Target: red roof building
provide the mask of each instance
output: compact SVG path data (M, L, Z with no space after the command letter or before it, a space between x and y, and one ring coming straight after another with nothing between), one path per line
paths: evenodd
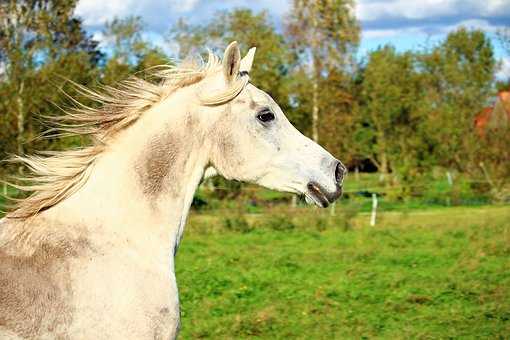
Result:
M496 100L493 106L485 108L476 116L474 121L475 127L479 134L484 135L485 130L496 127L501 126L507 126L510 121L510 91L500 91L497 96Z

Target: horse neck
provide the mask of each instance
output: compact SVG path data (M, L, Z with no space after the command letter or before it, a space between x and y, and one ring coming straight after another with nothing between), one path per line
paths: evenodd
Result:
M162 249L166 256L178 245L195 191L202 177L207 161L207 148L197 131L189 131L197 127L192 124L193 111L188 107L179 110L173 101L168 100L145 113L135 124L118 135L98 159L86 184L74 195L51 210L61 219L76 220L86 224L91 237L97 237L97 242L110 245L120 239L129 240L130 246L135 246L141 249ZM170 113L183 124L174 124L162 127L158 115Z

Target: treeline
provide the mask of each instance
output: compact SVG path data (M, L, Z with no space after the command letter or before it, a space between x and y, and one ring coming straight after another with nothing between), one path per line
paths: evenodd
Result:
M508 120L502 118L482 131L475 129L475 116L490 104L498 89L508 88L509 83L496 83L495 75L499 67L491 41L484 31L461 28L451 33L442 41L412 52L399 52L392 46L383 46L361 58L357 57L361 29L352 9L354 4L351 0L320 1L316 0L294 0L288 15L277 29L268 13L242 9L220 12L204 24L193 25L181 19L166 34L167 44L165 50L144 39L145 25L139 17L118 18L106 23L100 35L101 44L85 31L81 19L73 15L77 0L6 0L0 4L0 159L12 153L24 154L43 149L60 149L79 145L87 141L74 138L60 139L35 139L47 128L39 116L60 115L60 107L73 104L65 93L71 96L77 95L68 79L93 88L103 85L111 85L135 73L143 78L145 69L206 52L207 48L220 51L232 40L240 41L245 53L250 46L258 47L252 82L273 96L297 127L330 150L353 169L380 171L386 183L405 187L438 171L458 172L485 183L484 190L499 200L508 198L510 179L510 135ZM499 34L502 46L508 50L510 34L504 31ZM4 165L1 170L8 173L18 170Z

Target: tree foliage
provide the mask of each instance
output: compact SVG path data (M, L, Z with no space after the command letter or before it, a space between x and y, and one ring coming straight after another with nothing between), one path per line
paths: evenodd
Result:
M103 37L107 48L111 54L104 66L103 77L102 81L106 84L113 84L121 80L126 78L135 72L141 72L156 66L169 63L169 59L161 49L155 46L143 37L145 26L143 20L139 17L128 17L124 18L116 18L111 21L106 23L103 32Z
M490 40L483 31L461 28L450 33L442 43L418 53L398 53L392 46L386 46L370 53L366 64L361 67L358 74L359 90L358 99L359 105L358 124L355 141L361 157L370 159L382 173L391 173L403 182L412 182L424 174L430 173L434 167L440 166L446 169L469 173L479 179L482 175L480 167L480 155L486 154L490 148L482 143L474 128L475 117L489 104L494 92L494 77L497 65Z
M346 104L345 99L350 97L348 93L349 89L349 78L347 74L354 61L354 55L360 39L360 29L356 18L353 13L354 4L353 0L335 0L331 1L315 0L294 0L286 28L291 46L299 58L299 66L303 69L301 73L307 75L310 85L307 92L297 98L298 102L304 104L308 102L311 115L311 134L315 142L319 140L321 121L333 119L342 114ZM329 110L330 115L324 119L320 118L320 112L326 112L322 106L326 103L323 98L318 98L324 89L336 89L337 93L332 95L343 99L342 105L338 106L341 110L335 110L334 114ZM327 131L334 134L341 131L336 130L330 125L321 127L327 127ZM304 98L311 98L310 102Z
M438 164L448 168L452 168L462 171L470 171L477 167L473 159L474 154L479 150L478 136L474 133L474 118L489 102L494 93L493 89L496 66L492 44L486 34L479 30L469 30L462 28L449 34L444 42L420 56L424 87L428 101L426 104L430 109L427 121L428 137L434 145L433 152Z
M58 91L54 87L67 88L62 79L56 80L57 76L68 78L81 83L87 83L97 75L97 65L101 55L97 48L97 43L88 36L82 28L81 21L72 15L77 1L45 0L10 0L0 3L0 63L4 69L0 90L0 106L2 143L0 151L1 159L12 153L24 154L29 142L44 129L32 116L36 113L51 115L56 109L52 102L58 102ZM48 141L38 142L47 146Z
M218 12L210 22L204 25L190 25L181 20L174 26L169 35L169 39L177 43L179 47L179 57L184 58L206 52L206 47L216 51L221 50L232 41L236 40L240 42L243 55L251 47L257 47L255 66L250 74L253 83L271 95L286 110L289 106L288 86L289 70L293 63L293 57L282 35L278 33L272 24L266 11L255 13L248 9L236 9L229 12Z
M416 69L414 56L410 53L398 54L392 46L385 46L369 54L367 66L362 70L361 89L359 96L359 114L357 122L358 126L356 138L361 155L371 160L383 174L387 174L390 169L394 170L418 166L421 132L420 125L423 121L422 95L419 76Z
M317 140L351 168L364 164L372 165L394 182L409 184L440 169L462 172L486 184L485 190L498 199L508 197L510 177L508 161L510 146L508 123L491 123L483 134L473 128L475 117L488 106L492 105L497 86L507 90L507 83L496 84L495 77L498 66L490 39L484 31L461 28L450 33L443 41L417 52L400 52L391 46L382 46L368 53L365 59L358 63L355 56L360 37L360 27L353 10L354 0L293 0L283 29L276 28L267 11L256 12L242 8L219 12L209 21L194 26L180 19L168 34L167 41L171 54L182 59L206 52L208 48L220 53L231 40L239 40L244 54L252 45L257 47L255 66L250 75L252 82L272 96L282 107L290 119L301 131ZM73 15L77 0L6 0L0 3L0 148L0 159L12 153L25 153L37 149L64 148L82 143L80 139L62 140L47 139L29 143L45 129L35 115L59 115L59 109L66 101L60 90L75 95L66 78L87 86L94 86L96 82L113 84L135 73L142 78L146 69L169 62L170 58L161 47L156 46L147 38L145 25L140 17L116 18L104 25L100 45L84 31L81 20ZM502 29L498 36L502 46L508 54L508 29Z

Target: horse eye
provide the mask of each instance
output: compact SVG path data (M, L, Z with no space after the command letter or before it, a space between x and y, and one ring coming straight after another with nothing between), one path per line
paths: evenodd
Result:
M265 123L271 121L275 119L275 118L274 114L270 111L266 110L264 110L257 115L257 119L260 121Z

